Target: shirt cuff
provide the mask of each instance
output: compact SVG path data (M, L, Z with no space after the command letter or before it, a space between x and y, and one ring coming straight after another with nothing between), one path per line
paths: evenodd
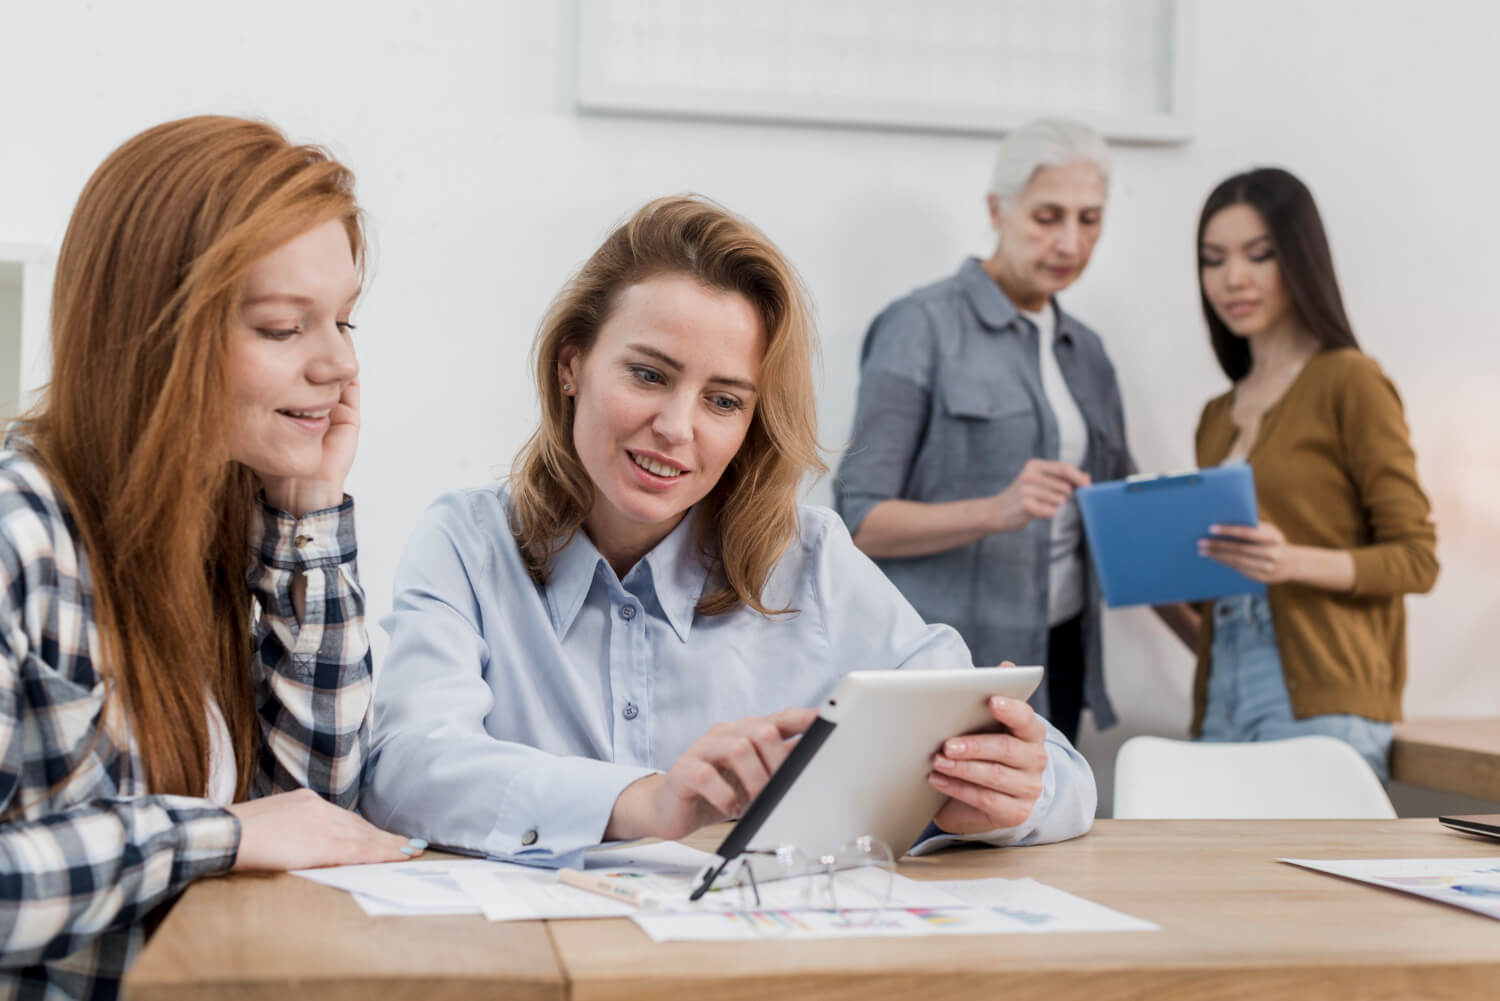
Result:
M208 804L204 800L191 797L163 796L160 801L173 822L183 834L174 860L172 879L174 885L180 886L202 877L218 875L228 872L236 862L242 834L240 821L226 809Z
M551 867L581 867L582 852L601 843L615 803L622 791L636 780L657 773L655 769L622 765L589 758L560 756L546 759L521 770L511 781L494 826L483 847L488 854L528 864Z
M273 507L261 495L259 517L252 520L252 547L263 563L277 569L303 571L352 563L357 557L353 499L346 494L341 505L310 512L298 517Z

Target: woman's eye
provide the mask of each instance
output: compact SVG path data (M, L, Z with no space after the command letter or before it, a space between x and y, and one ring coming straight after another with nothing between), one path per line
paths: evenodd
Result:
M340 330L342 332L346 334L352 333L357 330L357 327L353 324L347 321L337 321L336 325Z
M640 381L649 385L662 385L665 381L660 373L650 368L638 366L632 366L631 371L635 378Z
M1263 263L1274 259L1274 252L1270 251L1263 251L1249 256L1250 260L1255 263Z
M277 341L283 341L289 339L301 331L295 328L286 329L264 328L257 328L257 333L266 338Z
M711 402L716 409L725 413L731 413L742 409L743 405L739 400L733 397L723 396L716 396L711 398Z
M1210 268L1215 268L1223 264L1223 259L1219 258L1200 257L1200 267L1205 269Z

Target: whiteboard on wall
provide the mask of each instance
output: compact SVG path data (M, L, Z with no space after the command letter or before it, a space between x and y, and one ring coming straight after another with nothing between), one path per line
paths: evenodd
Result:
M1191 138L1188 84L1191 0L577 0L576 102L586 112L652 114L997 134L1042 114L1061 114L1085 120L1112 138L1145 142L1182 142Z

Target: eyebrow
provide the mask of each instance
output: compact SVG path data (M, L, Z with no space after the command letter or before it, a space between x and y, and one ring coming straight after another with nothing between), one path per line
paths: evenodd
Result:
M1060 202L1052 201L1037 202L1030 211L1052 210L1064 212L1075 211L1079 213L1092 212L1102 212L1104 203L1090 203L1071 207Z
M1270 242L1271 238L1270 234L1263 234L1244 242L1241 246L1247 248L1255 244L1263 241ZM1205 241L1200 246L1202 250L1224 251L1226 249L1221 245Z
M682 363L663 352L651 346L640 344L630 344L629 349L653 358L677 372L681 372L684 367ZM715 383L736 387L755 394L757 390L753 382L733 377L716 375L710 377L709 381Z
M318 305L316 300L308 296L287 292L272 292L244 299L241 307L246 308L271 303L284 303L308 309L314 308ZM346 306L358 298L363 288L357 288L345 301Z

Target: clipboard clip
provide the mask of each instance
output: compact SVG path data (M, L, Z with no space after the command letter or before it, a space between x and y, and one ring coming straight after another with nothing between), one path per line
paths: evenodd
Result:
M1152 474L1138 474L1127 477L1125 481L1127 491L1133 492L1145 489L1193 485L1202 481L1201 470L1193 469L1174 473Z

